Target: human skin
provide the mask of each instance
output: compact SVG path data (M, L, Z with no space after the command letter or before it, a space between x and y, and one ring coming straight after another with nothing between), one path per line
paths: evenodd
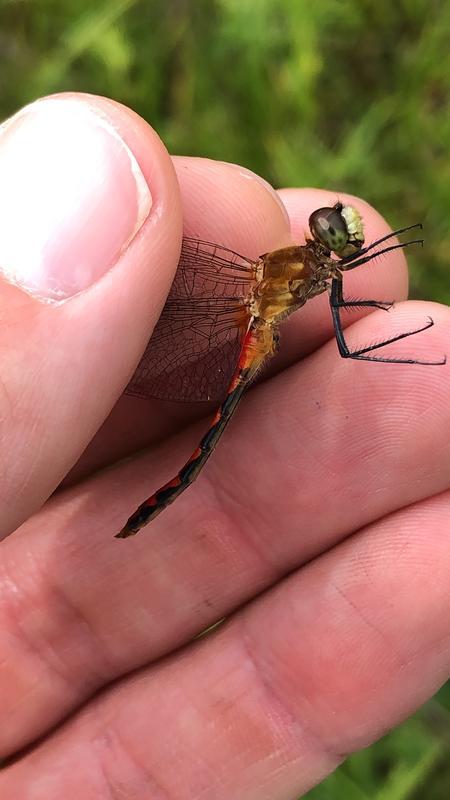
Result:
M0 281L2 362L0 400L1 471L0 640L0 797L28 800L107 800L120 797L141 800L288 800L299 796L336 768L346 755L370 744L418 708L450 675L450 402L450 366L375 364L340 359L336 348L326 295L313 300L282 327L281 351L243 401L224 438L195 485L135 538L122 541L113 538L135 506L179 468L205 429L210 407L121 397L156 322L176 268L182 231L253 256L303 238L312 209L336 202L336 193L312 189L274 190L258 177L235 165L183 157L171 159L150 127L127 108L103 98L67 94L48 100L74 113L74 104L102 115L130 148L151 191L152 205L136 234L91 285L62 302L47 303L5 280ZM407 301L407 269L403 253L398 251L345 275L346 296L398 301L392 311L346 315L348 340L361 346L422 325L431 315L435 326L389 352L437 361L450 347L450 314L446 306ZM340 194L362 211L368 242L390 230L380 214L363 201ZM98 226L89 231L91 248L127 205L131 185L124 178L125 203L107 209L98 204ZM71 247L83 252L82 225L76 233L76 207L70 220ZM195 638L225 616L228 620L207 636ZM31 220L21 219L24 238Z

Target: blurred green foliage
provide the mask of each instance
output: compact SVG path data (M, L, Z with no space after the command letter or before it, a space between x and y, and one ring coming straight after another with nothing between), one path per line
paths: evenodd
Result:
M276 186L318 186L359 194L378 207L394 227L421 220L425 225L426 247L411 254L413 294L449 302L450 200L450 3L446 0L177 0L104 0L95 4L88 0L0 0L0 118L40 95L67 89L110 95L135 109L156 128L171 152L201 155L241 163L265 176ZM448 685L420 714L368 750L353 757L325 783L310 793L311 800L335 798L350 800L442 800L450 797L450 692Z

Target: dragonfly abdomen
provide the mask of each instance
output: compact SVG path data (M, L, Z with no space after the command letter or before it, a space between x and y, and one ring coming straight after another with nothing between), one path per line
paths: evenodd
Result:
M242 396L267 355L272 354L274 337L273 330L268 326L261 327L257 320L252 320L244 340L237 368L230 385L226 396L199 445L177 475L141 504L134 514L130 517L123 529L117 534L115 538L126 538L137 533L144 526L153 519L191 485L209 458L232 416Z

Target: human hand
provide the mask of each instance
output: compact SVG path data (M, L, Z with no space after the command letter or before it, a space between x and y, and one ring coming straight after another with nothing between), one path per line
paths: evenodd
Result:
M198 406L179 406L119 396L130 377L161 310L175 270L183 220L186 232L254 256L303 237L311 210L336 201L334 192L289 189L277 194L258 178L237 166L198 159L175 158L176 182L170 158L147 125L124 107L101 98L60 96L35 107L41 111L9 125L0 137L1 267L13 264L17 281L44 294L59 289L74 296L60 304L45 303L2 281L1 498L3 536L15 531L1 546L0 755L17 757L0 772L0 797L40 800L124 797L272 799L296 797L333 770L348 753L370 744L424 702L449 675L450 597L449 577L450 376L448 367L366 364L339 359L326 297L316 298L282 327L282 349L261 382L248 393L228 431L195 486L134 539L119 541L112 537L138 503L181 465L207 425ZM401 353L433 360L449 350L450 314L444 306L401 302L392 312L350 316L349 340L362 345L420 325L431 314L435 328L408 340ZM408 287L404 255L398 251L345 276L347 296L403 300ZM389 230L376 211L352 198L364 216L367 242ZM147 450L103 472L95 471L145 445ZM208 636L193 638L225 616L229 620ZM68 487L48 499L69 472Z

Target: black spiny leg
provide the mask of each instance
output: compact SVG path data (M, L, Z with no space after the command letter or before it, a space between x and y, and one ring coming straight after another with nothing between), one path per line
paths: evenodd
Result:
M347 309L369 307L388 311L393 307L394 303L393 301L363 300L348 300L343 297L343 284L342 280L336 279L336 291L334 301L331 300L332 308L342 308Z
M341 258L339 262L340 268L344 270L352 269L362 263L366 263L374 257L396 249L403 248L412 244L423 244L423 239L414 240L403 243L399 243L388 247L372 255L361 263L361 257L365 255L381 244L408 231L415 229L422 229L422 223L416 223L416 224L395 230L374 241L369 245L350 255Z
M367 355L373 351L400 340L409 337L426 330L434 325L433 319L429 318L426 324L414 330L402 333L378 343L352 351L348 347L344 335L340 314L340 309L357 305L362 306L388 309L393 304L370 300L364 301L346 301L343 296L342 285L342 279L334 278L331 285L330 300L330 305L337 344L341 357L362 360L386 363L439 365L447 363L445 357L438 361L426 361L409 358L395 358Z

